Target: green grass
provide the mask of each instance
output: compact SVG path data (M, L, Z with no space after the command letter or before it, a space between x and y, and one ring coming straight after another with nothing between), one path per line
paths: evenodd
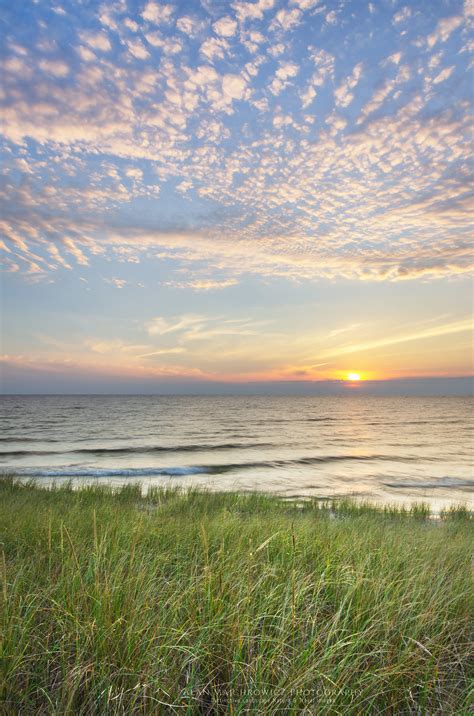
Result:
M449 510L433 521L426 507L403 510L343 502L335 504L310 501L300 506L263 495L153 489L143 498L137 485L119 489L96 487L43 489L8 478L0 481L0 522L3 534L3 597L4 605L2 698L6 714L311 714L467 714L469 707L470 621L473 590L471 569L472 521L467 510Z

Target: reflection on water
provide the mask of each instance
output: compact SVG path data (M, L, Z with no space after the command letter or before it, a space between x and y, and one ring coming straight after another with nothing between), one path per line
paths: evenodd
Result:
M331 397L97 396L7 396L2 399L2 436L0 440L0 470L35 477L44 481L68 479L122 483L135 479L148 484L205 485L213 489L266 490L288 496L326 497L352 495L383 501L429 501L433 508L459 502L472 503L474 483L472 468L472 399L459 397L372 397L355 395Z

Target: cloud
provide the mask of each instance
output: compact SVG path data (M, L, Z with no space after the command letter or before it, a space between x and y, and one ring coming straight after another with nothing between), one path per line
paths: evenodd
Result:
M166 24L171 22L174 13L174 9L172 5L159 3L151 0L146 5L141 15L145 21L155 24Z
M242 76L234 74L227 74L222 77L222 89L225 96L233 100L241 100L244 96L247 84L245 79Z
M128 40L126 44L130 53L137 59L144 60L148 58L150 53L148 51L141 41L139 39L135 40Z
M220 290L237 285L238 283L237 279L233 278L220 280L210 279L199 279L184 281L167 281L164 285L174 288L185 289L189 289L200 292L202 291L206 292L209 291Z
M121 289L123 288L127 285L127 281L123 279L116 278L112 278L110 279L104 279L105 282L116 287L116 288Z
M201 325L207 322L207 318L204 316L192 314L188 314L177 318L173 320L158 316L145 324L146 330L150 336L163 335L180 331L186 330L196 325Z
M113 353L126 353L128 354L147 349L150 346L137 344L129 344L121 339L101 340L90 338L84 341L85 346L91 351L96 354L105 355ZM44 341L48 343L57 344L58 342L48 337L44 337Z
M192 38L196 37L198 35L204 30L206 26L206 22L196 17L187 16L183 16L178 18L176 22L176 26L178 30Z
M301 98L303 108L306 108L311 105L317 94L315 87L313 85L309 85L305 90L300 92L300 100Z
M40 60L39 65L40 69L49 74L55 77L60 78L66 77L70 71L69 67L66 63L61 61L45 60Z
M470 318L455 321L445 324L434 326L414 332L395 336L390 336L364 342L365 343L353 343L337 348L327 349L317 353L321 357L333 357L355 353L370 351L382 347L414 341L424 340L441 336L472 331L472 322Z
M412 10L409 6L405 6L395 13L393 17L393 24L399 24L409 19L412 15Z
M299 71L299 66L292 62L281 62L276 72L273 80L269 87L270 91L275 95L278 95L283 89L289 85L288 79L295 78Z
M140 27L138 23L133 20L129 18L125 18L123 21L124 26L128 28L130 31L135 33L139 31Z
M208 61L212 61L217 58L222 59L224 58L229 49L229 45L226 39L220 38L209 38L203 42L200 48L200 54L205 57Z
M96 60L97 58L95 54L90 49L82 45L77 48L77 51L82 60L86 62L92 62Z
M289 78L294 77L298 74L299 67L296 63L292 62L282 62L276 72L276 76L278 79L285 80Z
M319 49L309 46L309 56L317 69L312 75L310 82L305 89L300 91L300 96L303 108L309 107L317 95L317 88L324 86L328 80L333 79L334 75L335 57L323 49Z
M259 336L263 327L268 325L268 321L256 321L246 318L231 319L220 316L207 316L196 314L185 314L169 318L158 316L145 324L145 328L150 336L171 337L181 346L191 342L196 345L197 343L223 339L227 340L236 336L255 337Z
M373 64L369 33L367 50L358 48L358 61L353 67L346 59L351 36L342 12L337 28L314 23L314 13L324 6L295 1L285 7L266 1L229 3L224 16L208 16L197 5L192 15L177 16L170 6L149 2L128 24L124 3L101 5L97 23L79 27L70 41L73 51L61 51L60 37L25 48L18 42L9 43L1 66L4 172L0 187L2 238L10 268L40 281L96 263L98 257L119 263L118 276L128 263L169 261L179 278L174 284L197 291L218 289L223 282L239 282L244 273L297 280L340 277L365 281L395 281L459 276L473 265L466 246L469 227L468 160L471 150L466 77L466 40L458 17L429 19L434 45L451 37L450 44L429 53L425 39L420 46L412 22L402 59L399 26L375 13L387 36L385 59ZM234 27L233 12L239 24L239 35L212 34L216 28ZM278 32L269 43L269 24ZM308 28L313 29L312 44L308 48ZM203 265L210 274L200 279Z
M329 333L329 338L332 338L343 333L345 333L356 330L360 328L362 324L360 323L351 323L351 324L335 329L331 330Z
M116 350L105 354L95 354L92 361L89 355L86 359L76 360L62 357L58 358L9 355L2 357L2 369L16 385L39 385L44 386L46 381L51 380L51 389L55 390L58 385L54 382L59 378L59 387L65 379L69 386L73 385L88 390L92 381L97 381L97 388L103 391L104 387L113 386L112 390L120 390L126 381L131 381L130 385L143 387L143 381L147 381L150 389L156 389L156 380L178 380L181 385L183 380L216 379L216 375L194 367L161 363L152 367L146 360L142 365L135 360L131 362L129 355L124 362L123 352Z
M131 178L135 180L141 180L143 177L143 172L140 168L136 167L130 167L125 170L125 172L126 176Z
M265 12L273 8L275 4L275 0L257 0L257 2L236 2L232 3L232 7L240 24L244 25L249 20L261 20L264 16Z
M450 77L454 69L454 65L449 67L445 68L433 79L433 84L437 84L446 80Z
M66 248L76 259L78 264L83 266L87 266L89 264L89 260L82 250L73 240L68 237L62 237L61 242Z
M386 66L390 62L396 65L399 65L401 60L402 54L401 52L396 52L386 58L386 59L382 64L382 66Z
M48 247L48 251L50 254L54 262L59 265L68 270L71 270L72 268L71 264L66 261L60 252L58 247L54 244L50 244Z
M151 352L144 353L137 356L139 358L146 358L159 356L173 354L181 354L186 352L186 349L182 347L175 347L171 348L165 348L151 351Z
M374 93L371 99L363 108L357 120L357 124L361 124L372 114L382 107L385 101L399 86L408 81L411 77L411 72L408 65L402 65L399 68L395 77L391 79L387 79Z
M288 9L281 8L276 14L270 25L270 30L276 30L280 29L287 31L296 27L300 22L302 18L302 12L298 8Z
M221 18L217 21L213 23L213 28L214 32L220 36L225 37L231 37L236 34L237 28L237 22L230 17L226 16Z
M249 52L254 53L258 50L260 45L264 44L266 40L265 36L261 32L253 30L248 31L242 31L240 37L241 42L246 48Z
M430 48L439 42L446 42L450 35L459 27L463 24L463 16L453 16L440 20L437 24L435 31L427 37L427 43Z
M336 105L346 107L351 103L354 97L352 91L358 83L362 74L362 63L358 63L353 69L351 75L344 80L340 86L336 89L334 93Z
M320 236L319 250L300 233L296 245L283 234L260 242L247 234L239 236L232 230L202 233L174 233L134 228L129 225L124 228L86 225L67 224L63 220L45 223L33 215L31 219L37 238L27 236L28 224L16 224L11 220L4 221L3 234L17 257L28 261L32 273L47 271L47 266L41 269L42 258L37 251L31 251L29 245L33 240L39 249L52 241L59 242L64 233L74 234L74 241L67 241L63 244L81 263L89 260L84 252L115 249L148 252L153 248L171 252L170 256L187 264L205 261L207 265L233 272L235 280L244 271L266 276L281 275L313 278L317 275L329 277L343 276L365 280L404 280L416 277L434 277L465 272L472 268L472 256L467 242L453 241L452 237L467 220L468 205L458 204L456 211L447 211L432 198L430 205L408 204L389 210L391 198L388 194L384 203L372 207L364 197L370 196L370 184L365 176L364 182L358 187L340 179L336 192L318 198L319 206L324 208L327 200L333 207L323 217L326 224L334 211L333 229L323 242ZM376 245L367 251L344 252L348 228L354 220L360 223L361 236L366 238L412 233L412 241L391 249L389 245ZM333 166L357 147L345 144L341 147L339 158L335 151L321 148L322 154L313 161L308 153L306 159L308 176L316 174L325 156L330 156ZM436 253L429 249L421 250L426 230L432 231L434 223L438 224L438 241ZM276 195L287 208L286 188L280 186L277 193L262 197L262 201L271 204L271 197ZM298 190L293 189L293 200L298 201ZM422 244L416 243L418 233ZM358 235L353 233L352 240Z
M145 35L147 42L154 47L158 47L162 50L164 54L171 55L175 55L182 51L183 45L181 41L177 38L163 37L159 31L152 32L147 32Z
M298 6L303 11L314 8L314 7L322 4L321 0L290 0L290 4ZM322 10L324 9L324 5L321 9Z
M86 44L98 51L107 52L111 50L111 45L110 40L108 36L105 32L88 32L80 34L81 40Z

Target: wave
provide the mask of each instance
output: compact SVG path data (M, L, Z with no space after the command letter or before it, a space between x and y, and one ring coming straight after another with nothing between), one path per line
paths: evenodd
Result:
M343 422L344 418L323 417L311 417L313 418L308 418L304 421L309 422Z
M0 439L0 443L11 442L19 442L23 443L36 442L43 442L52 443L61 442L61 440L52 438L45 439L44 437L27 437L7 436L9 437L2 436Z
M40 469L27 469L15 471L21 476L36 478L51 477L86 477L95 478L124 477L173 476L183 476L209 472L205 467L189 466L191 467L151 468L136 468L120 469L98 468L74 468Z
M429 488L462 487L474 487L474 480L451 477L445 477L429 481L409 481L385 482L384 485L394 488L418 488L422 489Z
M382 455L334 455L330 456L314 456L283 460L269 460L216 464L172 467L115 468L86 468L79 466L68 466L53 468L26 468L14 469L15 473L22 476L37 477L119 477L176 476L183 476L197 474L207 474L212 475L226 473L231 471L268 468L282 468L301 465L326 464L345 461L398 460L394 457ZM7 474L5 468L2 473Z
M64 454L113 455L142 454L184 452L217 451L222 450L275 447L272 443L222 443L220 444L193 444L170 446L139 446L119 448L81 448L70 450L28 450L22 449L6 451L0 451L0 457L56 455Z

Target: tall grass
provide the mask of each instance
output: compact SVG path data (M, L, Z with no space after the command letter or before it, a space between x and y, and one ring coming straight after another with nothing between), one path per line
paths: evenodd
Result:
M137 485L120 489L89 487L74 490L69 486L46 490L11 479L0 480L4 618L2 698L6 714L375 714L463 714L469 709L470 622L472 521L466 509L446 511L437 522L429 519L427 508L378 510L368 505L308 502L298 506L265 495L153 489L144 497Z

